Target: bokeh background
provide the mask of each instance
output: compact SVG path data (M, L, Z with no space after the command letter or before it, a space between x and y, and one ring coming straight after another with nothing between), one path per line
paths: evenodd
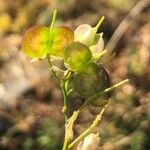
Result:
M74 29L79 25L85 23L95 26L101 16L105 15L106 18L102 26L100 27L99 32L104 32L105 45L109 50L117 53L116 57L105 67L108 69L112 83L116 83L124 79L129 78L130 82L115 90L112 95L112 99L100 126L96 130L100 132L101 140L99 150L150 150L150 21L150 0L59 0L0 0L0 150L60 150L63 142L64 130L64 120L61 112L62 106L62 96L60 90L56 81L49 73L46 60L32 63L21 51L21 45L22 37L26 30L36 24L40 24L49 26L51 20L51 16L54 9L58 9L58 14L56 22L56 26L65 25ZM79 117L74 127L76 137L88 127L101 108L89 106ZM75 99L72 106L76 105Z

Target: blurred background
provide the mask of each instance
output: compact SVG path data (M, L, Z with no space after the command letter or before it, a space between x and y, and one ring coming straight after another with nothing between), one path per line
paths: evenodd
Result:
M105 45L109 50L117 53L116 57L105 67L108 69L112 83L116 83L124 79L129 78L131 82L118 88L113 92L112 99L100 126L96 130L100 132L101 140L99 150L150 150L150 21L150 0L59 0L0 0L0 150L60 150L62 146L64 134L64 119L61 111L62 107L62 96L57 83L53 77L49 75L49 71L45 60L32 63L21 51L21 45L22 37L26 30L36 24L40 24L49 26L51 20L51 16L54 9L58 9L58 14L56 22L57 26L64 25L74 29L79 25L85 23L95 26L101 16L105 15L106 19L98 32L104 32ZM74 127L76 137L88 127L101 108L90 106L79 117ZM72 102L75 106L76 101Z

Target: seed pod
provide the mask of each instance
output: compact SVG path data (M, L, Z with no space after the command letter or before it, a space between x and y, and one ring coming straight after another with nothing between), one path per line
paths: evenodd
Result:
M29 57L32 58L39 58L37 59L43 58L46 54L46 52L49 48L47 42L48 44L49 38L49 29L47 27L43 26L35 26L31 28L25 33L25 34L23 38L22 45L23 52Z
M63 27L54 28L51 35L50 34L50 29L44 26L38 26L40 25L36 26L35 26L30 29L25 33L22 43L22 48L25 54L29 57L35 59L41 59L47 55L45 54L50 54L50 55L62 57L63 55L63 51L64 47L74 40L74 34L72 30L70 28L66 27L63 26Z
M97 107L102 107L107 103L109 98L110 98L110 94L106 94L104 95L98 96L93 99L92 98L91 105Z
M73 42L69 44L64 50L64 56L65 66L71 70L77 72L82 72L82 71L89 62L91 60L92 56L92 54L89 48L83 44L79 42Z
M64 57L63 56L63 52L65 51L63 51L65 47L66 46L74 40L74 35L73 31L70 28L63 26L55 28L54 27L53 33L52 31L51 46L50 54L54 56Z
M98 71L98 67L95 63L91 62L89 63L85 66L84 71L83 69L81 73L85 75L89 75L93 76L97 75Z
M98 70L96 75L90 76L92 75L79 74L75 74L73 83L74 85L74 87L75 91L83 97L87 98L96 94L100 92L109 87L110 83L109 76L105 69L103 68L104 67L98 66Z

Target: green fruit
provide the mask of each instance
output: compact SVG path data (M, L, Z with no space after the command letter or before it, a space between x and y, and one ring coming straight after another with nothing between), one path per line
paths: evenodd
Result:
M82 72L82 71L85 67L90 61L92 57L92 54L89 48L83 44L79 42L73 42L69 44L64 50L64 59L66 67L71 70L77 72Z
M29 29L25 34L23 38L22 45L23 52L29 57L32 58L39 58L39 59L44 57L46 55L46 51L50 48L48 47L49 37L49 28L48 28L44 26L38 26L40 25L36 26L35 26Z
M74 35L73 31L69 28L64 26L56 28L55 27L52 33L51 43L51 47L50 54L56 56L63 57L64 47L68 45L68 44L74 40Z
M48 54L61 57L63 56L63 51L64 47L74 40L74 34L72 30L70 28L66 27L63 26L63 27L54 28L50 36L50 29L44 26L39 26L39 25L33 27L26 32L23 38L22 44L22 48L24 52L28 57L33 58L37 58L39 59L44 57Z
M98 96L93 99L92 100L91 102L92 106L98 107L102 107L107 103L110 96L108 95L110 94L104 94L106 95Z
M79 73L80 74L75 74L73 83L74 85L74 89L77 93L86 98L87 98L96 94L103 91L105 89L109 87L110 86L110 82L108 73L106 71L103 67L99 66L98 69L98 71L96 75L90 76L92 75L87 75Z
M91 62L89 63L88 63L82 71L81 73L85 75L89 75L94 76L98 73L98 67L95 63Z

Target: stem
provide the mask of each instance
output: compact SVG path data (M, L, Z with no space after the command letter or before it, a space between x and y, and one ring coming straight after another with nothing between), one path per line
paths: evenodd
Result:
M90 103L92 99L96 97L107 93L120 86L130 81L128 80L130 79L126 79L122 81L104 90L103 91L96 94L88 98L85 102L80 108L79 111L80 109L80 111Z
M54 70L53 70L51 62L50 57L51 56L47 55L47 59L49 66L50 69L52 73L55 77L57 80L60 86L60 83L61 85L60 81L57 76Z
M61 82L58 78L55 72L52 67L51 60L50 62L50 57L51 56L47 55L47 59L49 66L50 69L53 74L56 78L62 90L64 104L63 108L62 112L63 111L65 118L65 125L67 123L68 117L67 111L68 107L67 99L68 99L67 91L68 89L67 90L68 86L67 88L68 81L63 81ZM69 140L65 139L63 147L63 150L67 150L68 148L68 141Z
M68 141L66 139L64 142L63 149L61 150L68 150Z
M85 138L87 135L91 133L96 126L98 126L98 125L101 121L103 115L106 110L107 107L109 103L107 103L101 111L100 114L97 115L97 116L90 127L86 130L76 139L68 146L68 150L69 150L75 145Z
M108 51L109 50L104 49L106 50L104 50L100 53L99 58L105 55Z
M93 56L93 61L94 59L97 63L101 58L101 57L108 53L108 50L104 49L106 50L104 50L98 54L94 55Z
M61 81L63 82L60 81L52 67L51 60L50 62L50 57L51 56L47 55L47 59L49 66L50 69L53 74L57 80L59 84L60 88L61 86L63 96L64 104L62 112L63 110L65 117L65 122L67 122L68 117L67 112L67 108L68 106L67 101L68 97L67 92L67 87L68 81Z
M130 81L128 80L130 79L126 79L108 88L101 92L94 95L93 98L97 96L100 96L101 95L109 92L115 88L116 88Z
M103 22L105 18L105 16L102 16L98 23L97 24L94 29L95 29L96 33L98 29Z
M52 32L52 31L54 27L55 19L56 21L57 10L54 10L51 23L50 28L50 37Z
M61 88L62 90L64 103L63 110L62 110L64 114L65 118L65 124L67 122L68 118L67 109L68 111L68 105L67 100L68 98L66 86L66 81L62 81Z

